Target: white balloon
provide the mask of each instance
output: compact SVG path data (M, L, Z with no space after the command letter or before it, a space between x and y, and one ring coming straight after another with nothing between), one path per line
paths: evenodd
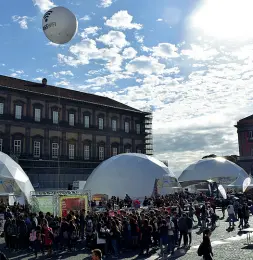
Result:
M46 12L42 20L42 25L44 33L49 40L54 43L59 44L64 44L69 42L75 35L77 31L78 27L78 23L76 18L74 14L68 9L64 7L55 7Z
M227 199L227 195L225 190L223 186L221 184L218 186L218 190L219 190L221 194L224 199Z
M251 179L252 178L248 177L243 181L243 192L245 192L248 187L251 183Z

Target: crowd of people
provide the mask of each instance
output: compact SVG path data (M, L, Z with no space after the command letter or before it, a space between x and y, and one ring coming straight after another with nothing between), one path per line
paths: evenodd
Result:
M189 248L192 243L192 231L194 227L199 227L203 234L203 241L197 253L205 258L203 259L212 259L213 254L210 241L210 237L211 231L215 229L218 218L215 207L220 206L225 217L226 208L228 213L229 228L234 228L234 222L237 217L240 221L239 229L248 225L248 219L251 208L247 203L237 199L226 200L219 200L202 194L191 194L186 192L152 198L145 198L143 202L143 207L136 209L132 208L130 202L131 198L128 195L120 204L118 199L114 197L104 206L108 207L103 211L96 211L95 207L90 211L86 213L84 209L77 212L70 211L66 218L61 218L48 213L31 213L29 207L25 207L18 205L11 207L8 206L0 208L4 214L5 221L3 234L6 245L6 250L14 251L27 250L33 250L36 259L39 253L45 254L51 256L54 251L66 250L69 251L78 250L79 245L85 245L87 249L98 249L93 254L95 259L99 259L100 251L105 257L110 255L114 258L118 258L123 251L128 251L139 252L140 255L149 255L157 251L163 256L173 254L177 248Z

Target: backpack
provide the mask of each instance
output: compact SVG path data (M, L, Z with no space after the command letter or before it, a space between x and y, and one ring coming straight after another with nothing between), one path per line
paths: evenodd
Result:
M203 241L199 246L197 252L198 256L203 256L204 251L203 253L204 246L203 248Z

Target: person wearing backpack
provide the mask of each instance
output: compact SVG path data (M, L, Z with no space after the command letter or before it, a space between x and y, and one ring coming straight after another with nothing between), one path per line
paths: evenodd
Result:
M203 259L206 260L211 260L213 259L213 255L211 243L210 239L211 233L212 232L208 229L205 229L203 233L203 240L199 247L197 251L198 256L203 256Z

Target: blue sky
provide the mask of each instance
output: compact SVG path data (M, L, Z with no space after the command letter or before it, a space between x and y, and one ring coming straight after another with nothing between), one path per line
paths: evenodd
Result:
M50 84L107 96L143 110L152 110L154 114L154 132L155 154L159 159L168 159L172 170L179 172L192 162L209 153L215 153L221 155L238 154L236 130L233 126L239 118L252 114L252 71L253 31L250 27L253 21L250 12L253 6L253 1L247 0L209 0L203 1L195 0L37 0L9 0L0 2L1 11L0 26L1 39L0 46L0 74L36 81L46 76ZM69 8L76 16L79 22L78 33L70 43L61 46L49 43L41 28L42 16L50 8L59 5Z

